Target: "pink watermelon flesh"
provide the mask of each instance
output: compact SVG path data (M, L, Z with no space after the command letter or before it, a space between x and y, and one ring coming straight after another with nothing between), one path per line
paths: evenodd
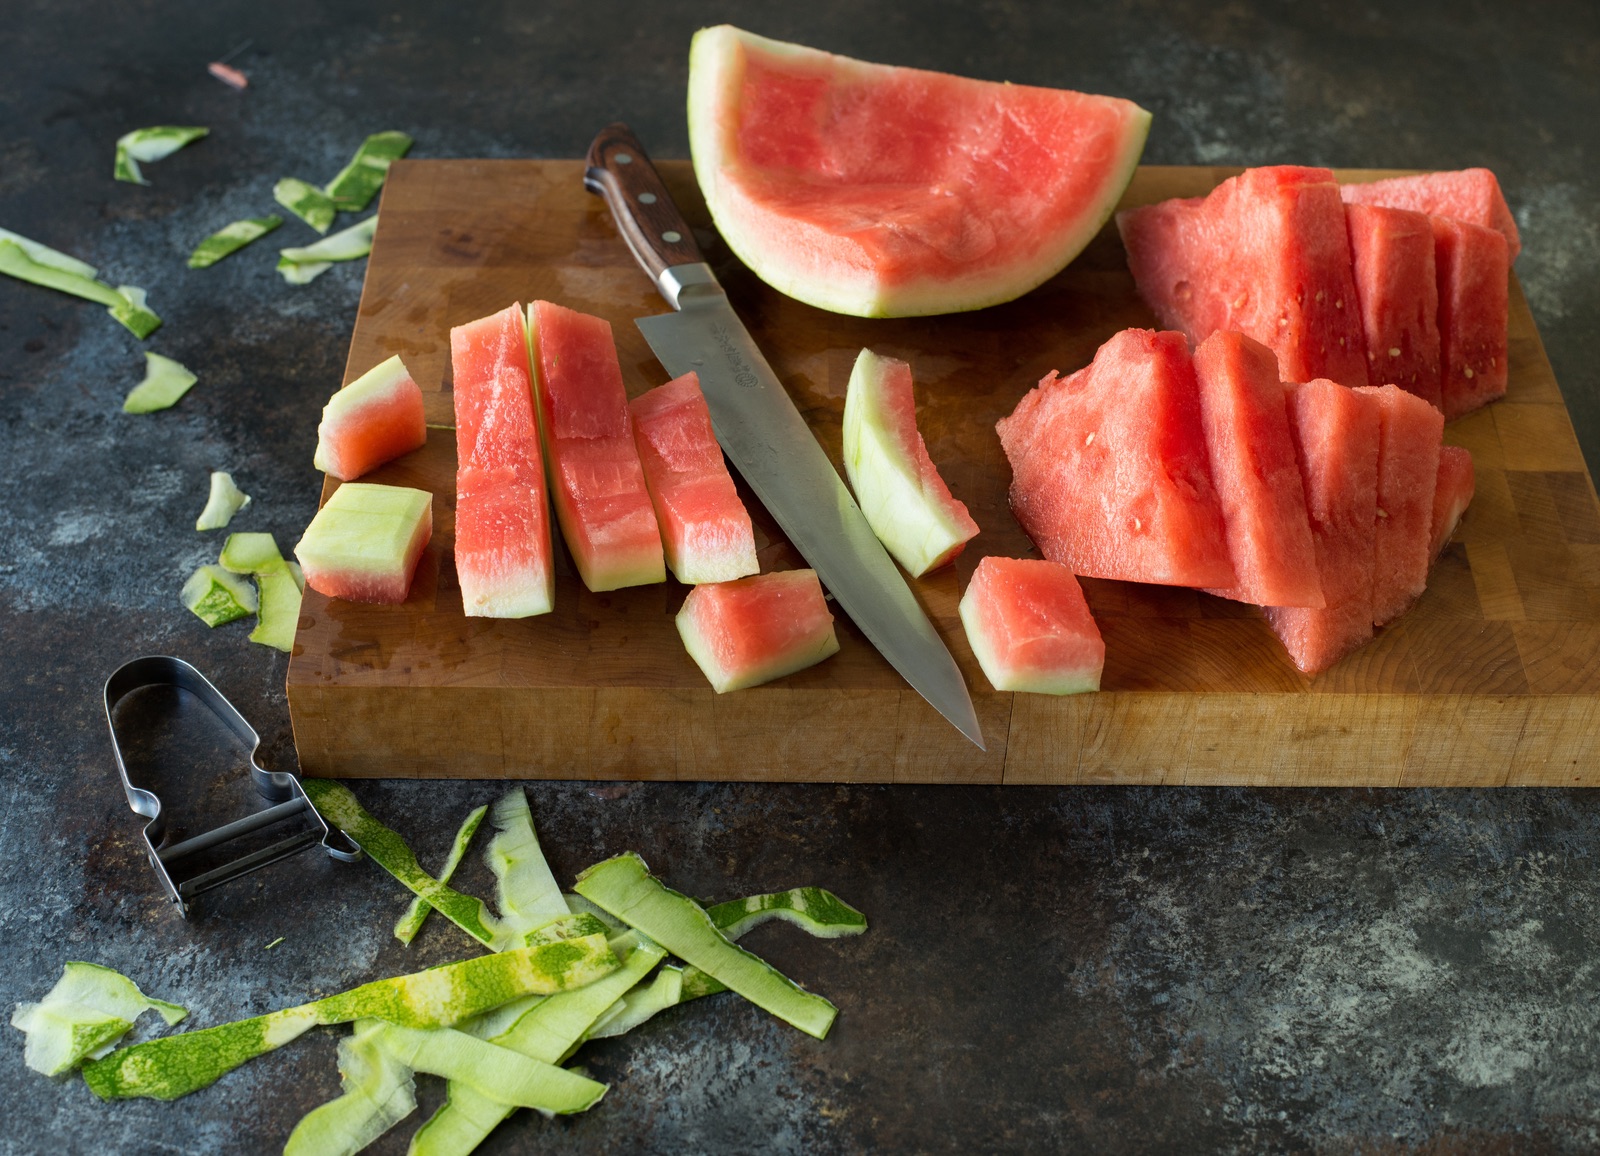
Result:
M1460 447L1445 446L1441 448L1430 526L1429 559L1437 558L1449 541L1474 495L1475 483L1473 462L1469 451Z
M1340 186L1341 197L1348 203L1379 205L1446 217L1494 229L1506 238L1510 262L1515 260L1521 248L1518 229L1493 172L1483 167L1392 178L1367 183Z
M455 538L455 561L466 616L514 618L546 613L553 607L553 576L551 532L537 421L534 415L527 341L521 305L512 305L501 312L450 330L458 463Z
M1106 647L1076 578L1069 568L1049 561L990 557L981 559L960 602L960 617L979 663L995 690L1063 694L1099 690Z
M819 307L864 316L902 316L974 309L1017 297L1060 271L1099 231L1134 172L1148 130L1150 115L1130 101L1075 92L973 80L941 73L865 63L720 26L697 33L691 51L689 102L690 141L698 181L720 232L736 254L774 287Z
M1429 549L1435 487L1437 483L1444 418L1437 409L1393 385L1361 390L1376 399L1380 408L1379 454L1373 572L1373 625L1383 625L1400 616L1424 590L1431 556Z
M1362 204L1347 204L1346 213L1354 264L1355 283L1367 349L1369 378L1373 384L1394 384L1442 409L1440 336L1437 322L1438 298L1433 231L1427 215L1407 210Z
M1508 335L1509 259L1505 238L1493 229L1438 216L1432 217L1438 287L1438 323L1441 339L1443 376L1442 387L1443 410L1447 419L1457 418L1505 395L1508 379Z
M1299 669L1310 674L1320 673L1373 637L1373 567L1378 477L1380 405L1370 393L1348 389L1323 378L1290 389L1290 414L1307 502L1321 586L1327 605L1322 609L1266 606L1265 615Z
M1126 329L1101 346L1091 366L1064 380L1052 372L996 427L1013 471L1011 509L1047 559L1067 565L1075 574L1165 584L1227 589L1237 582L1227 549L1222 511L1210 476L1194 367L1182 334Z
M832 619L815 571L807 569L778 572L693 587L675 620L687 650L718 693L757 685L814 665L839 650Z
M555 508L567 544L586 586L593 592L664 581L665 571L661 536L636 445L610 322L540 300L530 307L536 387Z
M1240 331L1275 350L1283 380L1300 383L1324 376L1350 386L1368 385L1366 357L1344 210L1330 170L1292 166L1254 168L1224 182L1204 198L1177 199L1118 212L1117 222L1138 289L1164 326L1182 331L1196 345L1218 330Z
M1289 424L1287 397L1273 352L1265 346L1236 332L1215 332L1195 350L1194 361L1211 472L1223 514L1230 558L1238 580L1233 586L1210 590L1219 596L1262 605L1323 607L1303 488Z
M710 415L696 375L692 372L645 393L629 403L636 445L660 528L666 561L680 582L695 584L725 581L758 573L752 522L736 490L713 431Z
M422 392L396 356L392 365L386 362L345 387L360 394L353 404L338 405L338 396L330 402L319 425L315 462L318 468L343 481L355 480L378 466L421 447L427 438Z

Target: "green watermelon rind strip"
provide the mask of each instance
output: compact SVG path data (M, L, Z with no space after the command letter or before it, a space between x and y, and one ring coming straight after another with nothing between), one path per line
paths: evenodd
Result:
M494 803L490 817L497 830L486 851L486 860L496 880L498 904L502 926L512 935L520 935L556 917L569 914L570 910L544 856L533 826L531 812L524 792L519 786Z
M183 605L208 625L213 628L257 612L259 605L257 592L246 582L220 566L204 564L192 574L180 591L180 599Z
M321 234L325 234L337 215L338 207L324 191L298 178L288 177L279 180L274 186L273 195L276 202Z
M309 1111L297 1124L286 1143L283 1156L353 1156L416 1109L415 1082L412 1070L379 1044L381 1019L357 1020L354 1034L338 1042L338 1065L342 1086L341 1095Z
M196 126L158 126L130 131L116 141L114 176L116 180L148 186L150 182L142 175L140 163L151 163L161 160L189 144L210 134L208 128Z
M251 504L252 499L237 487L230 473L223 471L212 471L209 478L208 499L195 524L196 532L204 532L226 528L233 516Z
M489 809L487 804L476 808L467 815L456 834L446 860L438 876L439 883L448 883L464 857L472 839ZM407 910L395 926L393 935L403 943L409 945L420 930L433 907L419 895L414 896Z
M377 214L309 246L281 249L277 270L291 284L305 284L319 276L335 263L363 258L370 253L377 225Z
M322 190L341 210L363 211L384 184L389 168L394 161L403 157L413 144L413 139L402 131L389 131L368 135L348 165Z
M147 365L145 377L125 398L122 408L128 414L147 414L169 408L180 400L198 380L195 374L173 359L151 352L145 352Z
M113 287L98 280L92 266L4 230L0 230L0 272L24 281L105 305L112 316L142 340L162 324L161 319L147 306L144 290L131 286Z
M28 1067L51 1078L66 1073L85 1060L105 1052L132 1027L135 1020L147 1010L156 1010L169 1026L180 1022L188 1013L182 1006L146 996L131 979L108 967L80 961L66 962L59 980L40 1001L19 1003L11 1016L12 1025L25 1034L24 1060Z
M194 269L210 267L219 261L283 225L283 218L274 213L265 217L244 219L230 223L207 237L198 244L187 260L188 267Z
M823 997L807 992L759 957L736 946L719 931L707 913L686 896L672 890L650 875L642 858L630 852L592 866L579 876L575 890L678 956L770 1013L818 1039L825 1038L838 1009Z

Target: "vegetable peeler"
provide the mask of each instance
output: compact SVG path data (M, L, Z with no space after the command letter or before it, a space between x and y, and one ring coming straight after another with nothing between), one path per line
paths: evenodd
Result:
M132 811L149 818L142 835L151 862L167 894L187 919L193 897L318 843L333 858L348 862L360 858L361 851L338 831L330 828L311 804L295 774L267 771L255 761L261 738L236 709L193 665L171 656L145 656L126 663L109 676L104 689L106 715L121 782ZM211 717L203 720L214 732L219 722L227 748L246 747L251 783L269 805L244 817L175 842L168 842L167 818L156 786L177 788L173 775L189 775L191 792L209 769L216 782L223 767L207 765L222 748L209 752L195 739L196 705ZM117 706L138 692L151 690L169 717L125 718L119 723ZM278 825L293 823L288 833L222 863L210 851L235 841L263 844L249 835ZM186 713L186 736L178 742L163 724Z

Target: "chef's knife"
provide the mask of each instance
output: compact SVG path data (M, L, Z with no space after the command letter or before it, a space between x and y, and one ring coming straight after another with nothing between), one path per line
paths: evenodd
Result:
M913 688L983 750L981 729L958 667L788 395L733 310L660 177L632 131L619 122L604 129L590 147L585 185L605 199L630 249L676 312L638 319L636 323L670 375L697 372L719 443L792 543L852 620Z

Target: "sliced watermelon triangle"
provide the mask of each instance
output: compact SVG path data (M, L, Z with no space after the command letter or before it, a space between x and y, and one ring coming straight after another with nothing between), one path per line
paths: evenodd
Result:
M1470 168L1464 170L1428 173L1341 186L1341 196L1346 202L1390 207L1450 218L1493 229L1506 237L1510 261L1515 261L1521 247L1518 229L1495 174L1487 168Z
M1400 616L1424 590L1431 556L1429 548L1444 419L1436 408L1393 385L1357 390L1377 400L1380 415L1376 521L1374 542L1373 623L1381 626Z
M1438 322L1438 289L1433 228L1427 215L1406 210L1366 204L1346 204L1346 218L1352 249L1356 289L1367 350L1369 378L1372 384L1394 384L1441 409L1441 349Z

